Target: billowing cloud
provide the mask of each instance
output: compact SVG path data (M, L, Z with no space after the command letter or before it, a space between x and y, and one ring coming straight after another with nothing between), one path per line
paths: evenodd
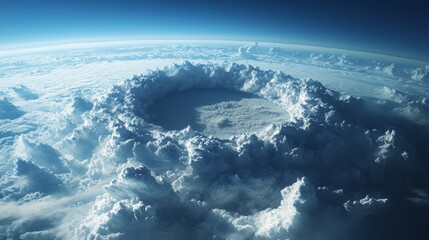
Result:
M239 64L194 64L187 62L136 76L112 87L109 92L96 97L94 102L78 97L63 111L64 127L51 129L60 139L55 145L36 141L30 134L18 137L14 146L16 159L14 169L1 178L1 202L13 209L20 209L16 216L10 212L2 218L1 237L8 238L125 239L348 239L368 236L364 226L378 217L388 216L396 209L412 202L407 200L418 188L421 194L428 190L420 183L428 181L424 159L429 155L424 145L429 139L427 130L390 107L390 102L379 102L346 96L325 87L318 81L297 79L283 73ZM254 131L221 138L205 135L191 127L168 131L153 123L149 109L156 100L171 93L200 89L224 89L252 94L275 105L287 113L287 119ZM32 205L44 210L48 205L59 207L46 214L27 208ZM356 226L362 226L360 235L351 230ZM221 104L217 108L227 108L233 105ZM384 227L383 221L376 226Z
M412 71L411 79L416 80L428 83L429 81L429 65L426 66L421 68L418 68Z

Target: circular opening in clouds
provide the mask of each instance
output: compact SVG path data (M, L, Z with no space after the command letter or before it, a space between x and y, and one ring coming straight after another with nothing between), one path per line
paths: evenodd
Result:
M286 111L279 106L265 99L253 94L232 90L217 88L215 89L196 89L177 92L172 92L155 100L148 108L148 114L151 122L162 127L166 130L181 130L189 126L193 129L208 135L224 138L243 133L255 133L272 124L276 124L284 122L288 120L289 116Z

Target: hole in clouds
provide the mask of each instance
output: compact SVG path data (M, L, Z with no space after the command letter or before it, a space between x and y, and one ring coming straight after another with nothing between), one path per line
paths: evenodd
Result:
M223 89L195 89L178 92L173 92L155 100L153 104L148 108L150 118L153 123L162 127L166 130L180 130L189 126L193 129L208 135L224 138L243 133L255 133L272 124L281 123L287 121L289 117L288 113L279 106L267 100L252 94L238 91Z

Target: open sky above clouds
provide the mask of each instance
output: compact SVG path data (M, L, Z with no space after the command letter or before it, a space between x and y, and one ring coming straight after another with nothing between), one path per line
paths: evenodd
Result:
M424 0L398 1L357 1L353 0L341 1L331 0L327 1L255 0L240 1L236 0L202 1L189 0L173 1L168 0L122 1L85 1L79 0L75 1L65 0L60 1L44 0L40 1L20 0L1 0L0 5L0 48L10 47L16 45L29 45L56 42L140 38L163 39L223 39L283 42L344 48L383 53L427 60L429 55L429 33L427 29L429 18Z

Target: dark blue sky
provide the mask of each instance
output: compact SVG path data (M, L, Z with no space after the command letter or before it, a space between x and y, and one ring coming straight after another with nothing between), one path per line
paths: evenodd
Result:
M429 9L423 0L391 1L344 0L340 1L304 0L284 1L260 0L249 0L243 1L233 0L203 1L189 0L181 1L153 0L149 1L77 0L52 1L44 0L0 0L0 46L52 42L79 41L88 39L95 40L134 39L221 39L282 42L343 48L384 53L420 59L429 60Z

